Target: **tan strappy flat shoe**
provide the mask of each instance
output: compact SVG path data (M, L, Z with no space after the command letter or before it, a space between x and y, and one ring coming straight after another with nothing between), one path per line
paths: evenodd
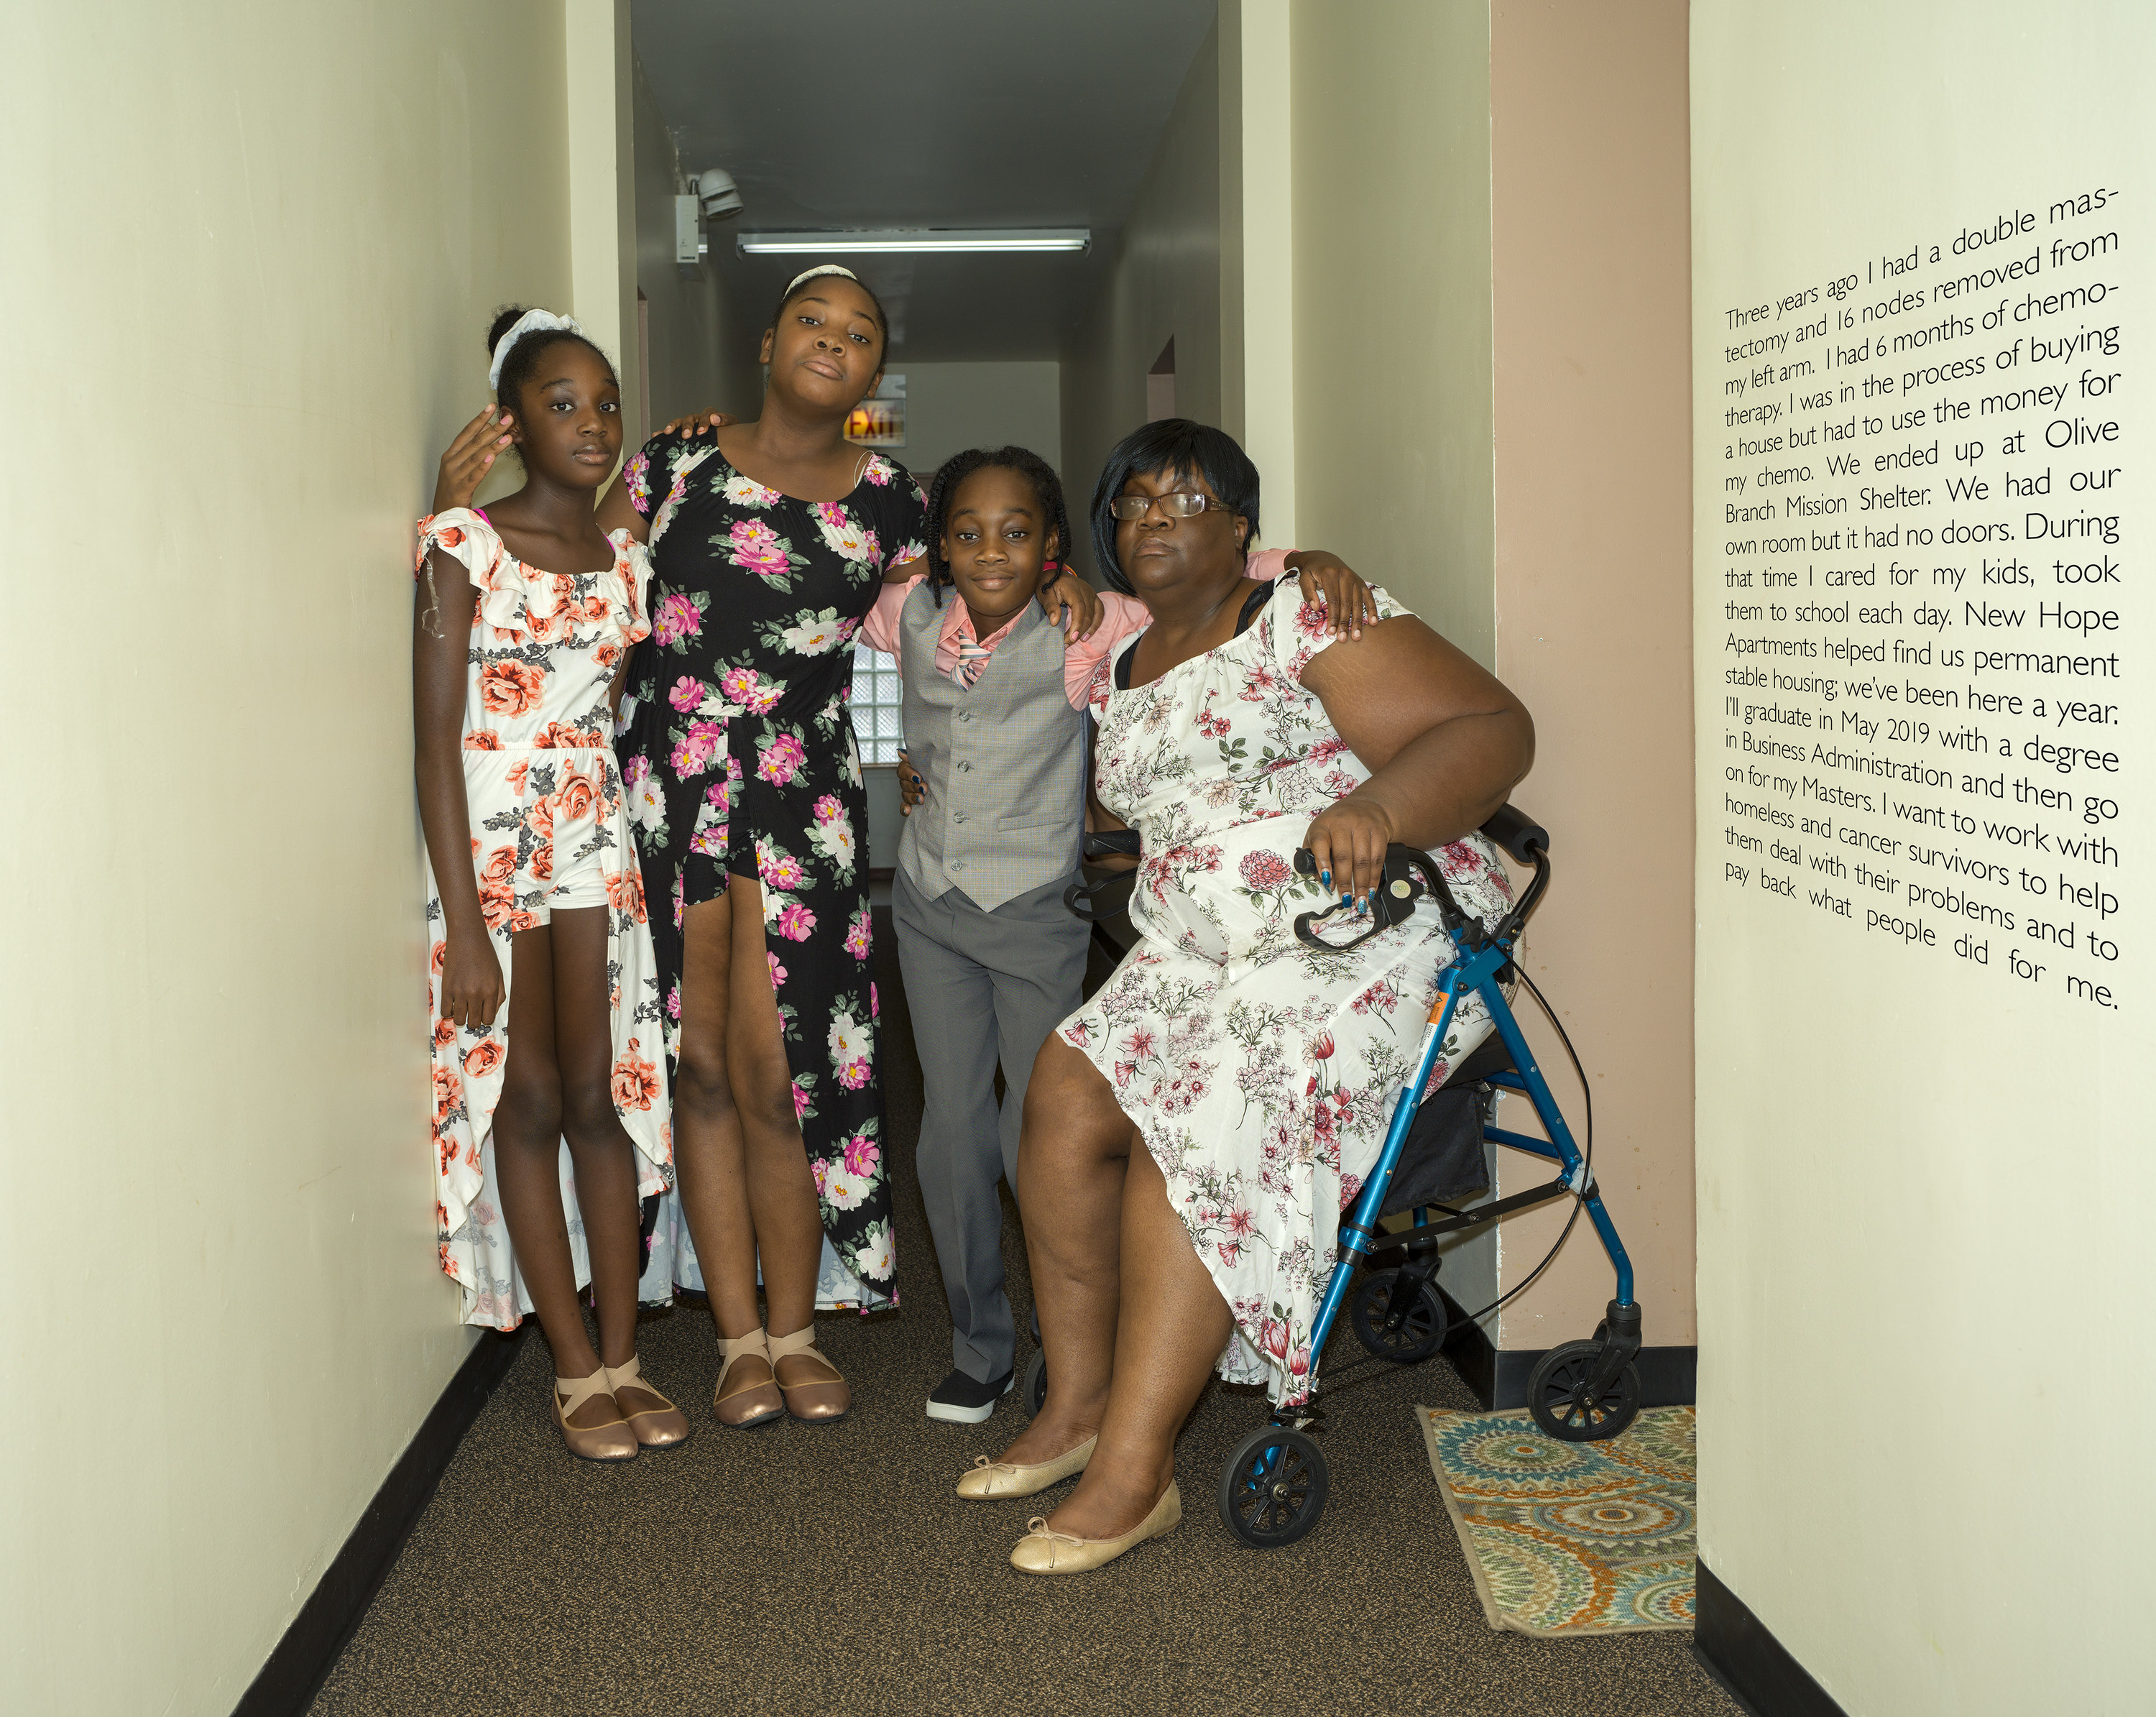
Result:
M722 1367L715 1388L714 1411L721 1424L734 1428L745 1428L768 1422L783 1415L786 1403L773 1376L752 1383L738 1383L732 1391L726 1387L727 1377L737 1360L749 1356L762 1360L769 1365L772 1358L765 1331L762 1328L739 1338L720 1338Z
M660 1405L624 1415L639 1446L659 1449L678 1447L687 1440L690 1429L687 1417L663 1394L641 1376L639 1357L632 1355L624 1366L604 1368L608 1389L618 1397L623 1391L632 1389L656 1400Z
M779 1384L787 1412L798 1420L829 1424L843 1418L850 1408L850 1387L816 1345L813 1324L787 1336L770 1336L768 1345L776 1377L777 1363L787 1357L799 1355L811 1355L834 1373L831 1377L794 1385Z
M629 1425L623 1420L587 1428L571 1425L569 1417L593 1396L610 1393L606 1368L603 1367L584 1379L555 1378L552 1400L557 1422L570 1452L581 1459L596 1462L618 1462L634 1458L639 1451L639 1442Z

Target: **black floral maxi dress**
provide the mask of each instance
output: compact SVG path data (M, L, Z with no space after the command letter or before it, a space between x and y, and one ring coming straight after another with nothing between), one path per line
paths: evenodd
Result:
M877 1061L864 783L850 717L855 634L875 599L886 568L923 554L925 501L910 474L880 455L869 460L854 491L839 501L804 502L748 479L707 442L661 434L629 460L623 474L637 512L650 519L652 634L634 655L629 689L636 702L617 744L649 902L669 1055L678 1059L684 912L725 892L729 874L757 875L762 887L766 938L798 1117L817 1188L827 1245L818 1288L818 1304L875 1309L896 1303L894 1248ZM676 1192L668 1194L651 1231L650 1277L674 1254L674 1281L702 1286Z

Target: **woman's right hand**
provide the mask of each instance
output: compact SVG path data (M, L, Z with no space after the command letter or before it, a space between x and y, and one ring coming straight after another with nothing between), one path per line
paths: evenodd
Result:
M475 491L501 450L510 444L510 414L490 404L460 431L441 457L432 511L436 513L470 506Z
M507 997L500 962L490 938L483 933L475 937L450 937L446 946L440 990L440 1017L463 1029L478 1031L490 1028L500 1014Z
M693 438L708 432L715 434L718 429L732 424L737 420L727 414L715 410L691 414L667 422L663 434Z

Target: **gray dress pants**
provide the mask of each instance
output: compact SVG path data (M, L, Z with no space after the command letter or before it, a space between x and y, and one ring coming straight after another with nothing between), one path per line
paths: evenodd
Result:
M1015 1196L1023 1104L1033 1062L1048 1035L1081 1005L1090 931L1062 903L1072 876L1023 894L989 912L955 887L934 901L927 900L901 866L892 879L892 905L899 960L924 1079L925 1103L916 1165L952 1318L954 1365L983 1383L1013 1369L1015 1328L1004 1285L998 1177L1008 1178ZM1006 1094L998 1115L993 1077L1000 1060Z

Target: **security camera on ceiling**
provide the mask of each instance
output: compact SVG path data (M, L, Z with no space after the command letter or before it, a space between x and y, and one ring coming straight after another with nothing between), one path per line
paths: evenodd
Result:
M723 168L711 168L695 177L691 191L675 196L676 260L685 275L695 275L710 248L702 229L705 220L715 223L735 218L742 213L743 202L732 176Z
M733 177L726 169L714 167L698 175L695 184L704 218L715 221L731 219L742 213L743 202Z

